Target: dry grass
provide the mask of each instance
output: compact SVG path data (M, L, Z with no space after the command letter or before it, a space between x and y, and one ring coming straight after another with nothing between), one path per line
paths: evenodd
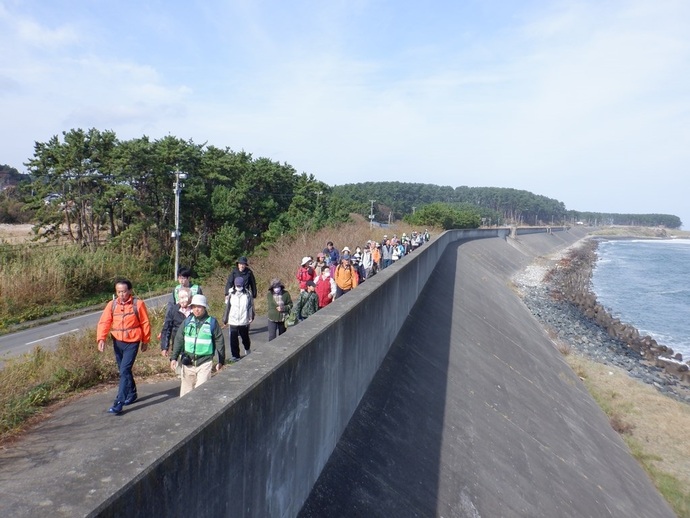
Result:
M0 243L15 244L19 244L27 242L31 240L33 236L32 230L33 224L0 224Z
M630 378L625 370L589 361L578 354L569 354L566 359L573 369L584 381L589 391L609 417L612 427L622 435L632 453L648 473L659 490L671 505L678 516L690 518L690 439L687 432L690 428L690 406L660 394L653 387Z
M146 257L136 257L124 252L115 252L102 247L92 252L74 245L32 244L15 245L0 244L0 330L5 330L12 324L32 321L42 317L68 311L80 307L98 304L111 293L114 279L121 277L129 278L141 291L151 291L159 287L162 278L151 269L155 265Z
M335 247L341 251L346 245L353 253L357 246L363 248L368 240L381 242L384 234L392 237L394 233L399 237L404 233L409 234L413 231L425 230L401 222L389 228L370 227L368 222L360 216L352 215L352 222L341 225L337 228L324 228L314 233L297 237L285 237L266 249L248 258L249 265L257 280L257 313L266 313L266 295L271 278L280 278L294 299L299 292L296 274L304 256L314 257L325 248L328 241L333 241ZM219 271L203 285L204 292L209 298L212 308L212 313L215 317L222 309L223 288L229 271ZM430 228L430 233L434 236L442 231Z
M591 235L605 237L619 237L658 238L668 238L672 237L683 238L690 238L690 232L677 229L666 229L662 227L626 226L614 225L616 226L607 226L598 228L591 231Z

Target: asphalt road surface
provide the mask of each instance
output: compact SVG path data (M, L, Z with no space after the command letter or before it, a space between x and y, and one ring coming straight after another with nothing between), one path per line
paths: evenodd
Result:
M78 316L66 318L60 321L34 327L6 335L0 336L0 369L6 360L30 352L36 345L49 350L56 348L59 338L64 335L81 331L96 326L103 309L99 311ZM147 307L154 308L165 304L170 296L170 294L145 299Z

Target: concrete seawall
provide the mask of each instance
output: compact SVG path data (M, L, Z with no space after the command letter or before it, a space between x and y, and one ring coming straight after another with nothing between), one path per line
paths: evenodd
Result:
M121 488L103 499L92 514L102 516L297 516L302 510L304 516L631 516L673 516L598 409L563 363L545 335L509 288L507 278L536 257L571 245L585 234L580 230L520 234L510 238L506 230L449 231L242 361L241 368L229 369L183 399L165 414L154 414L138 435L160 439L154 449L142 444L134 462L123 462L122 451L105 452L98 463L113 476L108 485ZM429 360L409 364L395 359L400 354L417 354L430 346L424 338L432 338L442 349L429 349ZM457 439L453 447L446 447L444 422L450 420ZM502 386L488 385L492 371L501 372ZM428 307L435 309L426 319L407 317ZM421 496L406 490L419 479L423 479ZM492 398L475 399L470 391L492 391ZM399 476L388 479L392 462L399 461ZM530 367L555 374L534 376L524 370ZM480 350L485 357L479 362L471 360L471 352ZM414 434L423 439L422 447L408 453L416 443ZM556 416L555 421L538 419L546 413ZM434 292L424 288L433 276ZM336 488L358 488L343 495ZM457 325L468 326L455 337ZM428 396L417 400L415 391ZM407 452L401 457L396 445ZM414 347L403 340L412 337ZM393 403L406 394L407 400Z

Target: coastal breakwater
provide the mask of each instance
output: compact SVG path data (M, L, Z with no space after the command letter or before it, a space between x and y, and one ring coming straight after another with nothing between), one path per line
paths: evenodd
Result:
M672 348L659 343L649 335L641 335L635 327L612 316L608 310L600 304L591 289L592 272L596 259L597 239L589 239L561 259L556 267L550 271L547 277L552 288L551 295L557 299L562 299L575 305L584 315L606 331L611 338L619 341L627 347L639 354L641 359L663 369L665 373L674 376L683 384L690 385L690 362L684 362L682 354L674 352Z
M164 412L153 413L134 437L156 437L156 447L134 441L131 451L104 448L97 464L111 476L91 485L86 504L95 503L91 516L400 516L673 516L606 418L510 286L510 276L541 255L563 249L585 236L585 232L535 230L510 236L506 229L447 232L321 311L185 397ZM73 490L70 494L73 503L81 493Z

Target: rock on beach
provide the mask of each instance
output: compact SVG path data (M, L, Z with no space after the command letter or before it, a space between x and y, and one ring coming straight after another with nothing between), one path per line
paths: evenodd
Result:
M596 258L597 239L586 238L551 256L539 258L522 271L513 276L512 281L525 304L534 316L540 321L558 349L565 353L574 351L596 362L625 369L630 376L655 387L660 392L680 401L690 403L690 373L688 367L672 350L658 343L650 337L642 337L637 329L614 318L597 302L596 296L591 290L591 277Z

